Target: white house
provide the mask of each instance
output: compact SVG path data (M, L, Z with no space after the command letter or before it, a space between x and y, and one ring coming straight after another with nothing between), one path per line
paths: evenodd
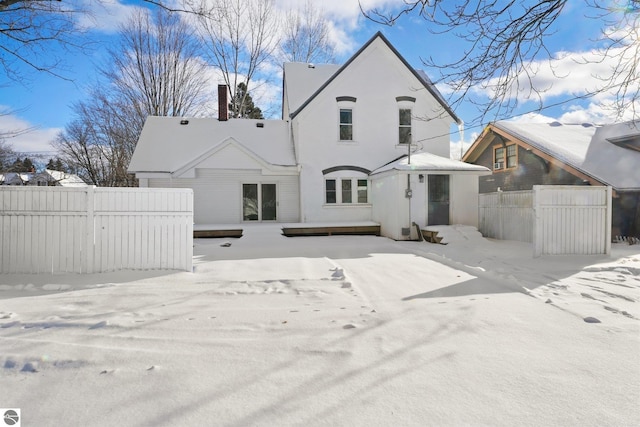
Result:
M342 66L289 63L284 65L283 120L226 119L227 88L219 88L219 117L208 119L148 117L129 167L144 187L189 187L194 189L195 224L238 224L247 221L274 221L286 223L361 223L375 221L381 225L382 234L397 239L407 239L413 223L419 225L459 223L477 226L478 175L491 173L487 168L449 159L451 125L460 121L425 74L412 68L381 33L377 33Z

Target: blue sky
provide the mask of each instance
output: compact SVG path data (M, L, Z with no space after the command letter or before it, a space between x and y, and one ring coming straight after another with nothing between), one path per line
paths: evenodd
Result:
M96 77L96 66L105 59L106 46L113 42L118 24L124 21L133 8L144 4L136 1L122 2L115 0L106 0L99 8L92 1L94 20L86 23L93 29L85 35L92 43L90 50L83 52L62 53L65 62L60 71L68 80L26 69L22 70L27 79L24 84L8 81L0 75L0 106L6 114L0 116L0 131L34 128L31 132L7 140L16 151L27 153L50 151L49 143L73 118L72 104L85 99L88 87ZM332 39L335 44L338 62L344 62L377 31L381 31L414 68L423 69L433 78L437 76L436 72L422 65L422 58L430 57L443 62L453 59L462 49L461 43L451 34L436 36L427 31L427 22L416 14L404 16L392 27L376 24L361 17L357 0L324 0L321 7L332 28ZM549 49L560 58L554 66L568 76L560 80L544 69L536 77L548 83L551 89L544 99L545 104L550 105L569 99L598 83L590 75L603 72L601 67L592 72L586 64L579 71L572 58L581 58L594 47L592 40L599 36L601 20L584 18L589 12L585 0L569 0L555 28L556 33L547 40ZM548 120L552 118L567 122L601 122L610 120L594 99L570 102L532 114L520 116L521 120ZM466 129L463 137L452 134L452 143L470 144L483 127L475 126ZM455 113L469 124L479 113L469 104L461 104ZM363 7L388 7L402 3L402 0L362 0ZM277 97L281 86L276 75L265 90L264 97ZM276 0L276 9L284 11L305 0ZM534 103L524 101L516 113L525 113L536 107ZM212 85L212 92L217 84L216 80ZM453 152L460 151L454 144Z

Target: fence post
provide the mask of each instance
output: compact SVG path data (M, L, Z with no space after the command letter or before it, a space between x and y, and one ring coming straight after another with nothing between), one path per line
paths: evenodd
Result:
M94 273L94 255L95 233L94 208L95 204L95 194L94 192L95 186L88 186L86 193L86 205L85 248L83 260L84 273Z
M532 235L533 239L534 257L538 257L541 256L543 248L542 247L543 240L542 236L543 232L540 216L540 205L539 207L540 199L539 194L540 190L540 186L534 184L533 189L532 197L533 219L533 231Z
M611 245L612 237L611 233L612 221L612 187L607 185L606 190L606 213L605 236L605 254L610 255L611 251Z

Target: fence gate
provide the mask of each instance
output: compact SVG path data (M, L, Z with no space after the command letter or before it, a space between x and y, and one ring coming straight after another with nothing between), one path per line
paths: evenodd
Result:
M575 254L579 255L609 254L611 247L611 211L612 191L610 187L566 186L534 186L533 192L534 216L534 256L547 255Z

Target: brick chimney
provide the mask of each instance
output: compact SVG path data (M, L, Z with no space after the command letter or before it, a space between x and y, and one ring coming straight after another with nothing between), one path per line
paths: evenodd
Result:
M218 119L220 121L228 121L228 90L226 84L218 84L218 112L219 110Z

